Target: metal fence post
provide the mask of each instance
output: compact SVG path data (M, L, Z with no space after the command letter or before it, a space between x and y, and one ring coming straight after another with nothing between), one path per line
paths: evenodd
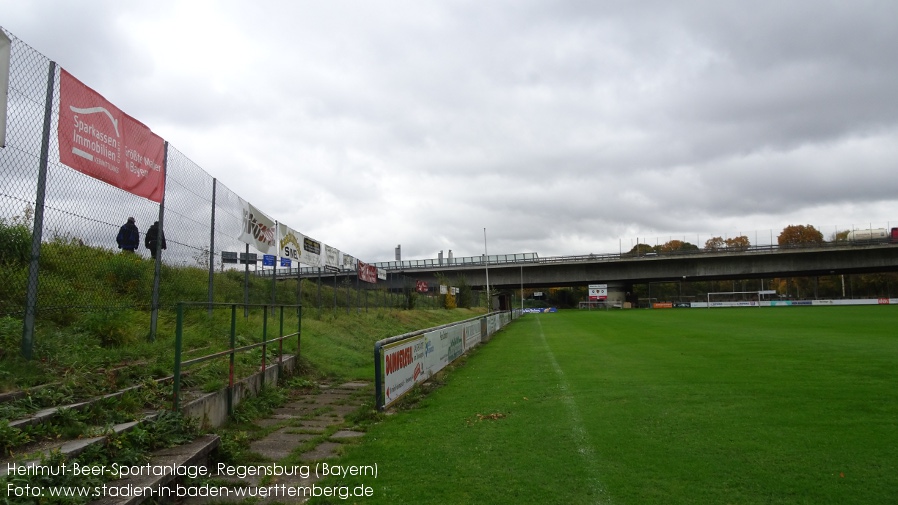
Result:
M298 310L297 335L297 340L296 363L296 369L298 370L300 365L301 351L301 331L302 309L301 305L296 309Z
M173 380L173 411L178 412L180 408L180 386L181 364L183 321L184 304L180 301L177 305L176 327L175 344L175 350Z
M382 380L382 373L380 356L381 350L381 345L376 342L374 349L374 361L375 395L375 408L381 412L384 408L384 394Z
M231 309L230 347L229 362L229 377L227 399L227 411L229 417L233 415L234 378L236 338L236 304L232 304Z
M249 253L249 244L245 244L245 257L244 286L244 318L248 318L249 314L249 271L249 263L248 259Z
M33 344L37 304L39 269L39 261L41 249L47 173L49 153L50 132L52 122L53 94L55 81L56 63L51 61L49 65L42 137L34 215L34 220L27 285L25 313L21 346L22 355L27 359L31 359L33 355Z
M278 362L279 378L283 372L283 338L279 339ZM284 337L284 307L280 305L279 324L279 337Z
M264 389L265 385L267 364L266 353L267 355L268 315L268 307L263 305L263 324L262 347L261 377L261 383L260 388Z
M154 266L154 276L151 306L151 313L149 341L155 341L157 329L158 318L159 292L161 272L161 258L162 242L164 238L164 220L165 198L165 191L163 191L162 199L159 205L157 239L153 256L155 257ZM169 144L166 140L164 143L163 174L163 188L166 188Z
M212 304L214 301L214 280L215 236L216 201L217 185L217 179L213 177L212 184L212 201L211 210L210 233L209 258L208 300L209 304L208 314L211 316L213 312Z

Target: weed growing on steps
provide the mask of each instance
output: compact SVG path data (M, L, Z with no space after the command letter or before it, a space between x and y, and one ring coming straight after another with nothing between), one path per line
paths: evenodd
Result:
M147 454L156 450L186 443L197 437L200 432L195 422L173 412L163 412L154 420L143 423L124 433L109 435L105 444L96 444L89 447L77 457L69 458L57 451L41 458L38 466L51 470L43 475L19 475L14 472L0 479L0 485L5 491L11 488L20 490L40 488L45 491L51 488L61 489L67 487L72 489L91 490L118 477L110 473L103 475L75 475L70 471L52 471L64 467L70 468L76 463L83 466L97 465L112 469L114 465L129 466L146 464L148 460ZM69 505L79 505L87 503L95 498L90 496L71 496L54 498L44 497L40 503L49 503ZM10 505L16 503L23 503L15 493L7 493L6 497L0 497L0 505Z

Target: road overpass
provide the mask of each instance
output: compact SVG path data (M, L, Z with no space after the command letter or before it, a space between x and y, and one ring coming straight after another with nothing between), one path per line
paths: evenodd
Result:
M477 290L485 289L488 274L490 289L509 289L578 286L594 283L618 283L626 285L683 280L694 281L797 277L898 271L898 244L876 243L857 244L835 242L812 247L763 246L713 251L699 250L667 253L583 255L540 258L537 254L491 255L488 262L483 257L457 258L451 261L423 260L377 263L379 269L388 271L387 279L380 281L392 289L402 288L417 280L427 282L429 286L438 285L438 275L456 286L463 277L466 284ZM322 273L326 278L355 278L355 271ZM318 270L305 268L299 273L304 277L318 277ZM296 277L296 270L278 275Z

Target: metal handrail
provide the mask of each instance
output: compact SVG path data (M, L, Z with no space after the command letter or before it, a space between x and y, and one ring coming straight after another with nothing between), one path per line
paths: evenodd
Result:
M180 411L180 379L183 367L207 361L229 355L229 373L227 399L227 412L230 417L233 413L234 373L235 356L239 352L244 352L258 347L262 348L261 368L262 372L261 381L261 388L265 386L265 372L267 368L267 345L278 342L278 367L283 367L283 341L294 336L297 338L296 360L299 361L301 356L301 331L302 305L237 304L194 302L178 302L177 307L177 314L174 363L172 411ZM229 349L182 361L181 359L183 339L183 319L185 306L195 306L209 308L216 306L231 307L231 315L230 340ZM236 320L237 306L246 309L253 307L263 307L263 319L262 342L236 347ZM268 340L268 308L279 308L280 336ZM284 334L284 308L297 308L297 332Z

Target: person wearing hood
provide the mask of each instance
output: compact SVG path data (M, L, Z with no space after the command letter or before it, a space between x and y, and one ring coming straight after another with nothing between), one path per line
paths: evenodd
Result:
M139 246L140 238L140 234L135 222L135 217L129 217L126 223L121 226L116 239L119 248L124 252L134 253Z
M155 221L146 232L145 239L145 245L150 251L152 258L156 259L157 243L162 250L167 248L166 240L164 234L160 229L158 221Z

